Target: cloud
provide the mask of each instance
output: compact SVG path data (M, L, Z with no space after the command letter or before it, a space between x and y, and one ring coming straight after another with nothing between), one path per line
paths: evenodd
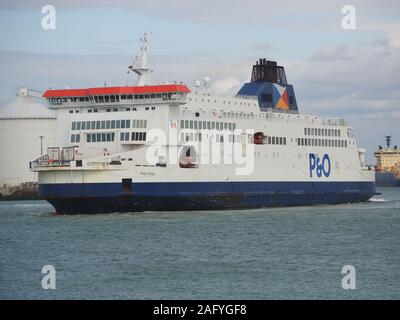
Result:
M343 45L333 46L335 47L324 48L322 49L310 57L310 60L319 61L325 61L346 60L353 60L348 50L347 46Z
M341 0L332 1L306 0L301 1L285 0L278 1L272 0L204 0L200 1L178 0L153 0L149 1L137 0L86 0L82 1L70 0L52 0L51 4L60 10L69 9L95 9L99 8L112 9L117 8L134 12L141 15L175 21L205 22L215 24L231 24L236 25L244 22L248 25L257 26L279 26L279 28L290 28L295 27L299 29L316 30L340 27L341 9L345 3ZM390 14L399 9L398 0L381 0L378 7L375 0L352 0L351 4L357 8L357 12L362 12L364 16L364 21L368 21L370 16L377 12L384 12ZM0 9L24 9L39 10L43 6L49 4L48 0L18 0L14 1L0 1Z
M219 94L223 94L234 91L231 89L236 89L235 92L237 92L240 87L241 82L237 79L233 77L228 77L223 79L212 82L211 88L215 93Z
M252 47L253 50L258 51L269 51L273 49L273 47L271 43L260 43L262 44L257 44Z

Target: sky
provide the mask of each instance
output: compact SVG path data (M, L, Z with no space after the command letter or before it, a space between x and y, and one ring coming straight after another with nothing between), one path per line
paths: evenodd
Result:
M373 152L379 144L384 144L384 134L392 134L394 144L400 144L400 2L396 0L349 0L345 1L325 0L270 1L262 0L204 0L200 1L182 0L101 0L15 1L1 0L0 8L0 106L13 99L17 88L23 86L33 89L95 87L93 86L134 84L136 80L125 72L140 48L139 40L145 31L151 32L149 63L154 71L152 77L154 82L171 81L182 81L192 86L194 81L207 76L211 78L211 91L220 94L235 95L242 83L249 80L251 67L258 58L272 59L285 67L288 82L294 85L297 101L301 112L329 117L345 118L354 127L359 146L367 149L367 159L374 163ZM55 7L55 30L46 30L41 26L46 14L41 11L46 4ZM355 10L355 29L343 29L342 22L347 13L341 13L344 5L351 5Z

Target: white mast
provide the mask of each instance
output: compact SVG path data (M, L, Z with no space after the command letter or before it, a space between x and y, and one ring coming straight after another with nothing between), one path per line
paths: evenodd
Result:
M130 70L138 74L138 77L137 86L141 86L150 85L151 83L150 76L150 72L152 72L152 70L147 66L148 44L148 34L149 33L145 32L143 38L140 39L142 45L140 48L140 56L136 56L136 61L131 65L128 66L129 69L128 71Z

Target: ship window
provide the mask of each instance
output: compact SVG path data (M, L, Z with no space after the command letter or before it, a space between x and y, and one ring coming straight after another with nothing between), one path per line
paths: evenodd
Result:
M271 144L272 142L271 136L268 136L268 144Z
M105 96L104 97L104 102L109 102L110 101L110 97L107 95Z
M123 128L124 130L125 126L125 120L121 120L121 128Z
M180 120L180 127L181 129L184 128L184 120Z
M75 134L72 134L71 137L70 142L73 143L75 142Z
M118 130L121 126L121 121L120 120L116 120L116 127Z
M138 121L134 119L133 121L132 119L132 128L136 128L136 121Z
M211 129L214 130L215 128L215 122L212 122L211 125Z
M199 121L198 126L199 124L199 129L202 129L202 121Z
M80 134L76 134L75 138L75 142L79 143L80 141Z
M138 99L143 99L145 97L141 94L139 94L138 97Z
M272 143L274 146L275 142L275 137L272 137Z
M198 126L198 122L196 121L194 121L194 129L197 129Z
M76 130L80 130L81 128L81 122L77 122L76 129Z
M125 136L124 132L120 132L120 140L123 141L125 140Z
M125 100L126 99L126 95L122 94L124 95L121 95L121 100Z
M216 122L216 129L219 130L219 122Z
M126 128L130 128L130 120L125 120Z
M86 129L86 122L82 122L82 126L81 129L84 130Z
M304 135L307 135L307 128L304 128Z
M76 130L76 122L72 122L72 128L70 129L75 130Z
M190 129L193 129L193 121L191 119L190 124Z
M84 97L80 97L79 100L80 102L84 102Z
M102 141L106 141L106 134L104 133L102 133Z
M101 121L101 129L105 129L105 121Z
M229 123L228 126L229 130L232 130L232 123Z
M111 95L110 97L110 101L113 102L115 102L116 99L114 95Z
M210 130L211 128L211 123L209 122L207 122L207 129Z

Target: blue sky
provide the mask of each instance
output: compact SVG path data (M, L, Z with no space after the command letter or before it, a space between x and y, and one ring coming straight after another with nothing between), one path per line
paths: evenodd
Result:
M184 81L191 86L194 81L208 75L212 80L211 89L218 93L234 94L243 82L248 80L252 65L257 58L264 57L276 60L285 66L289 82L294 85L300 108L303 112L335 117L345 117L355 124L360 143L372 152L388 130L394 135L394 141L400 144L400 16L400 2L392 0L320 1L314 0L282 1L244 0L193 1L185 0L118 0L112 1L98 0L74 1L70 0L42 1L0 1L0 106L12 99L18 86L25 86L34 89L92 86L102 85L106 81L111 85L133 84L134 79L127 78L126 67L137 53L141 35L146 31L151 31L150 62L154 70L154 81ZM51 3L56 9L56 30L48 31L41 29L42 6ZM356 30L344 30L341 26L342 14L341 9L346 3L356 7Z

